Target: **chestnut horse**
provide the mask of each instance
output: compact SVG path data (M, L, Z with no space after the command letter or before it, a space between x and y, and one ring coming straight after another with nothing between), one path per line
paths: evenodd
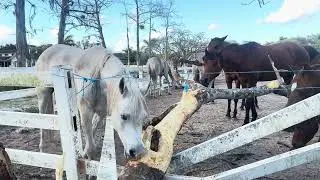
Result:
M268 59L268 55L270 55L278 69L284 69L289 71L280 73L286 84L290 84L294 74L292 70L299 70L305 65L310 63L310 58L307 51L301 46L295 43L286 41L265 46L259 44L255 42L251 42L240 45L236 44L226 44L225 40L227 36L220 38L217 37L212 39L206 49L205 58L208 63L203 66L205 71L203 76L201 82L205 82L210 81L210 76L206 74L211 73L211 72L206 71L206 66L213 64L218 64L227 72L237 72L239 81L240 81L244 88L255 87L258 81L266 81L275 80L276 76ZM247 98L245 104L246 113L245 116L244 124L249 123L249 111L252 110L252 121L257 120L257 113L254 104L254 98Z
M289 106L303 100L316 94L320 93L320 64L316 64L318 65L307 66L302 70L293 78L292 82L293 86L290 94L288 98L288 102L285 106ZM299 148L305 146L314 136L317 133L320 116L316 116L308 120L288 128L284 131L294 132L292 140L292 144L293 148Z

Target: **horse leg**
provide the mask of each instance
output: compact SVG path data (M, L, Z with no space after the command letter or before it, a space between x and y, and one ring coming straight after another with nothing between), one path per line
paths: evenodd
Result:
M233 118L236 118L237 114L237 107L238 99L234 99L234 105ZM236 82L236 88L238 88L239 90L240 86L240 81L239 80L235 80Z
M305 146L314 136L317 132L319 127L318 126L318 122L313 119L311 119L307 121L297 125L295 128L294 135L293 133L292 143L293 149L299 148Z
M257 97L256 95L254 98L255 107L258 109L259 109Z
M157 97L156 96L156 92L157 82L157 76L155 76L153 80L153 98Z
M256 96L250 98L250 104L251 108L250 108L252 112L252 121L255 121L257 118L257 113L255 103L255 97ZM249 88L254 87L256 87L256 83L251 83L253 84L249 84Z
M232 89L232 79L228 76L230 75L226 75L226 79L227 87L228 89ZM230 118L231 118L231 114L230 116L231 110L231 99L228 99L228 104L226 116Z
M245 98L243 98L242 101L240 108L242 110L244 110L245 104ZM242 88L246 88L247 87L244 83L240 83L242 87ZM239 79L238 81L240 82Z
M198 83L200 82L200 73L198 69L195 69L197 70L191 69L195 72L193 72L194 76L194 81Z
M170 88L170 83L168 75L168 73L165 73L164 76L165 78L168 83L168 88L167 91L168 89L168 94L171 95Z
M162 78L160 74L159 76L159 96L161 96L162 82Z
M83 157L87 156L90 161L93 158L96 148L95 142L93 137L92 126L92 121L94 114L93 110L90 107L85 101L84 99L81 99L79 103L80 103L80 109L79 107L80 112L81 122L82 125L86 143L85 148L83 152Z
M38 87L37 89L38 103L39 109L39 113L44 114L52 114L54 113L53 104L53 88L42 88ZM49 130L40 129L40 137L39 148L40 152L43 152L45 138L50 138L50 140L52 136L53 135L49 134L53 132Z
M95 113L92 120L93 137L95 137L96 133L98 127L104 127L105 125L104 117L106 116L102 116L96 113Z

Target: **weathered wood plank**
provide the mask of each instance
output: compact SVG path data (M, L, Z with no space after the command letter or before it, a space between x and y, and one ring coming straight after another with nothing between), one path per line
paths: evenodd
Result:
M104 179L116 180L117 178L116 157L115 152L114 133L113 128L111 124L109 117L107 120L106 118L105 128L105 132L104 136L103 143L99 165L97 177L98 180L106 180Z
M52 169L56 169L57 167L56 166L59 160L62 159L62 155L51 154L45 153L36 152L21 150L6 148L6 150L12 162L12 163L25 165L39 167L47 168ZM77 160L79 164L84 164L85 172L89 175L93 175L93 176L97 174L97 171L99 163L98 161Z
M302 101L282 109L260 119L223 134L216 137L212 139L178 153L174 156L171 162L170 170L173 171L178 172L187 167L192 165L203 161L214 156L228 151L246 144L258 139L279 131L291 126L299 123L316 116L320 114L320 108L317 107L320 101L320 94L317 94Z
M266 159L262 160L246 165L233 169L210 176L206 177L197 177L169 175L165 176L167 180L185 180L189 179L204 180L230 180L253 179L268 175L277 172L291 168L300 165L314 161L320 160L320 143L317 143L310 145L297 149L277 155Z
M77 144L78 144L77 132L79 131L76 116L73 115L73 107L77 105L75 105L72 97L74 90L74 84L72 79L73 77L70 69L66 67L53 67L53 74L52 78L54 87L59 120L60 132L61 141L64 155L64 159L63 165L66 171L66 175L68 179L81 179L86 178L79 172L78 164L77 160L80 155L78 152ZM58 167L56 174L60 172L61 177L62 173Z
M13 126L26 127L33 128L46 129L55 130L59 130L58 120L58 116L56 115L46 114L26 113L22 112L18 112L0 111L0 124L2 125Z
M36 96L37 95L36 90L36 88L30 88L26 89L16 90L10 91L6 91L0 92L0 101L8 100L12 99L16 99L26 97Z

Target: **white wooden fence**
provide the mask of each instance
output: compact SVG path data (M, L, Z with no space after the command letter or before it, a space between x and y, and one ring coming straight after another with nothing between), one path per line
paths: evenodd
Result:
M52 74L52 84L55 90L55 95L57 107L58 115L46 114L37 114L16 112L0 111L0 125L18 126L51 130L59 130L62 144L63 154L59 155L21 150L6 148L6 150L12 162L14 163L60 170L65 170L68 179L84 179L86 174L97 176L97 179L116 179L117 177L115 158L115 153L113 140L113 129L110 125L110 123L106 123L104 145L100 162L94 161L90 161L80 158L82 154L82 145L80 124L76 102L76 94L74 86L74 81L72 73L70 73L71 69L63 67L54 67ZM27 89L0 93L0 100L6 100L36 95L35 88Z
M0 124L12 126L20 126L56 130L60 130L61 135L66 134L62 139L63 155L58 155L12 149L7 148L7 151L13 163L56 169L56 163L64 159L64 168L66 171L68 179L81 179L84 174L94 175L98 175L98 179L116 179L116 169L114 151L113 133L112 128L107 125L104 138L102 155L100 162L96 161L89 161L79 158L80 153L79 148L81 144L79 119L76 115L74 107L75 100L74 95L72 73L68 73L69 69L56 68L55 73L63 77L53 76L53 83L56 93L58 115L50 115L0 111ZM231 150L299 123L316 116L320 115L320 110L319 106L320 98L320 93L309 98L264 117L251 123L220 135L207 141L178 153L173 158L170 167L170 173L182 173L185 168L201 162L207 159L217 155ZM243 166L207 177L192 177L169 174L165 178L174 180L183 179L252 179L267 175L299 165L320 159L320 143L316 143L302 148L291 151ZM34 95L34 89L27 90L19 90L14 93L0 93L0 100L4 100ZM71 88L69 85L71 81Z

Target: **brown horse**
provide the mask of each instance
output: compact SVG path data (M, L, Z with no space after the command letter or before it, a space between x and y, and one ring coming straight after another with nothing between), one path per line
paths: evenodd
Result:
M213 82L212 87L214 87L214 82L215 78L219 75L222 70L222 68L219 64L217 59L217 61L208 60L206 55L207 51L205 51L205 55L203 57L201 62L205 69L203 73L202 71L202 76L200 77L204 76L204 78L201 78L201 84L207 87L208 87L211 81L212 84ZM224 72L225 76L225 79L228 89L232 89L232 85L234 81L235 82L236 88L240 88L240 82L238 78L238 73L234 72ZM237 107L238 99L234 99L234 105L233 118L236 118L237 114ZM227 112L226 116L231 118L231 100L228 100L228 105ZM242 99L241 108L239 109L244 110L245 103L245 99ZM258 102L256 96L255 98L255 104L258 109ZM242 84L243 88L246 85Z
M320 64L316 64L318 65L307 66L296 75L292 81L293 84L295 84L295 88L290 94L288 98L288 102L285 106L289 106L303 100L316 94L320 93ZM292 144L293 148L299 148L305 146L314 136L318 130L318 125L320 121L320 116L315 117L301 123L284 130L291 132L292 131L294 132L292 140Z
M310 57L310 60L311 64L315 64L315 62L317 59L316 57L320 55L320 53L317 49L312 46L308 45L304 45L306 46L303 46L306 50L308 53Z
M240 81L244 88L255 87L258 81L268 81L276 79L276 77L267 55L270 55L278 69L284 69L290 71L280 73L286 84L290 83L294 74L291 70L299 70L305 65L310 63L310 58L307 51L301 46L292 42L282 42L273 44L266 46L261 45L255 42L250 42L242 45L234 44L226 44L225 40L227 36L220 38L213 38L206 49L205 58L211 64L218 64L227 72L237 72L239 81ZM254 98L247 98L245 104L246 111L244 123L245 124L249 123L249 111L252 110L252 121L257 120L257 113L254 104ZM206 71L206 67L204 67L205 71L201 81L205 83L210 80L210 76L205 75L210 72L212 71ZM209 66L205 64L204 66Z

